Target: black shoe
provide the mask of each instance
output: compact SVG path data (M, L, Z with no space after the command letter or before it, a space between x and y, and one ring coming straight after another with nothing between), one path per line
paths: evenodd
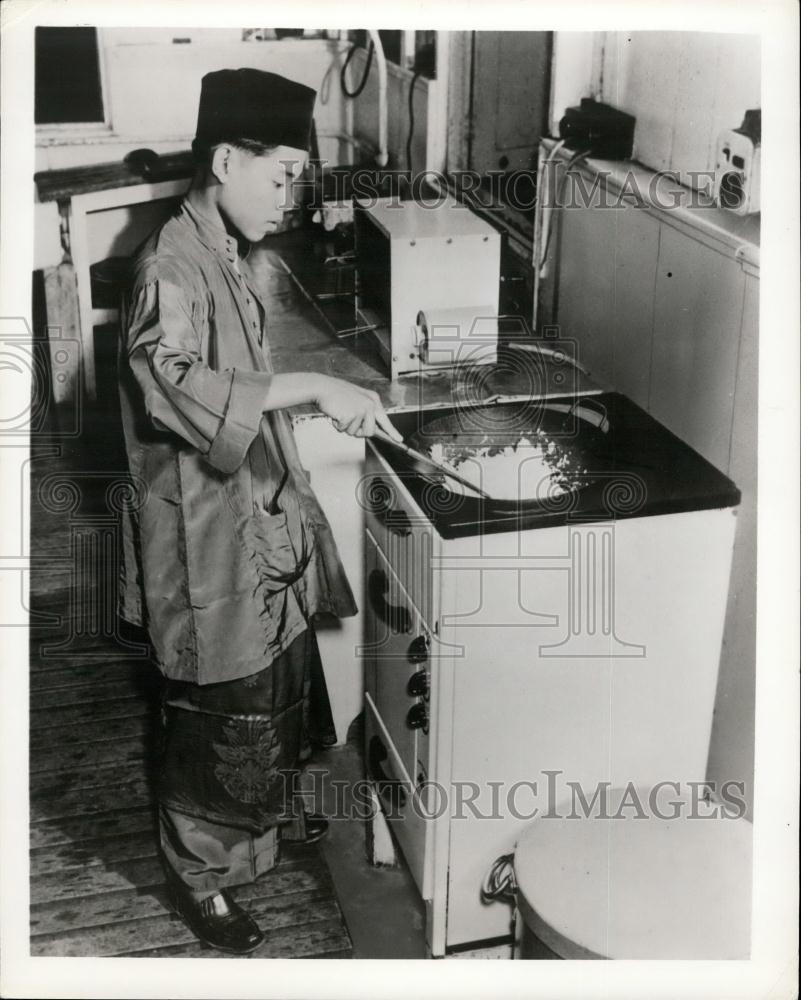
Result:
M328 833L329 825L329 821L323 816L319 814L306 812L305 815L305 828L306 834L302 842L307 844L316 842L323 838Z
M207 897L198 902L193 897L191 892L173 879L168 879L167 886L168 900L175 911L200 941L220 951L235 954L246 954L256 949L264 940L263 934L253 919L237 904L226 890L222 890L214 896ZM215 908L216 897L222 897L227 907L227 912L221 915Z

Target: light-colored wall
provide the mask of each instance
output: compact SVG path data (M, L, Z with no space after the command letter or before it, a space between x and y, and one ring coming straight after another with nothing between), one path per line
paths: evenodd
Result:
M760 40L758 36L680 31L676 32L602 32L596 43L601 48L595 62L601 77L595 82L600 99L636 116L634 157L653 169L667 169L681 172L714 170L717 137L722 130L740 127L745 110L761 107L760 72Z
M582 97L598 96L593 91L593 56L598 33L588 32L559 31L554 33L552 53L550 112L549 119L551 135L559 136L559 123L567 108L578 104Z
M388 117L388 150L390 157L389 169L406 170L406 147L409 124L409 90L412 78L410 71L389 63L387 87ZM375 57L364 89L359 97L351 101L352 108L353 134L364 143L377 149L379 132L379 79ZM429 81L423 77L416 80L413 102L414 114L414 132L411 150L413 167L415 171L424 169L426 162L426 142L428 126L428 95ZM366 57L364 50L357 50L349 66L348 86L352 91L362 78Z
M133 148L146 146L160 153L187 149L194 135L201 78L208 71L249 66L281 74L318 90L315 116L322 156L338 162L349 153L334 137L347 133L346 107L339 84L339 71L346 43L314 39L287 39L280 41L242 42L237 29L101 29L99 36L107 127L82 130L37 130L36 171L118 160ZM175 43L173 37L191 41Z
M653 169L667 169L682 172L711 170L714 166L715 144L720 130L740 127L745 110L761 107L759 36L749 35L678 31L677 32L555 32L551 87L551 130L557 136L559 121L567 107L577 105L582 97L593 97L636 116L634 158Z

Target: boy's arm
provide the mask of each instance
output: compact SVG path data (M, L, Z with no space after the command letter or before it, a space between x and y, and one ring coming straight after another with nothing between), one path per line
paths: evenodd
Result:
M378 427L397 440L401 439L382 407L378 394L343 380L316 373L286 373L273 375L264 403L264 410L275 410L303 404L313 404L332 419L337 429L358 437L372 436Z
M328 376L311 373L276 374L235 369L215 371L200 356L200 342L189 299L179 283L165 278L154 279L138 286L124 320L125 350L132 373L141 388L147 413L156 428L175 432L198 449L212 466L227 474L238 469L259 429L263 412L308 403L318 406L343 431L360 436L374 433L377 424L398 438L375 393Z
M226 473L236 471L258 431L262 409L272 377L270 373L233 369L215 371L201 358L199 337L191 303L183 288L171 278L154 278L137 286L123 320L124 351L131 371L141 390L146 412L156 429L174 432L199 450L212 466Z

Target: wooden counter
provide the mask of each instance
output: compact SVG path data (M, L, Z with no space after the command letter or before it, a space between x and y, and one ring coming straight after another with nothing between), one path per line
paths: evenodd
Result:
M159 156L157 167L146 175L134 169L123 160L35 173L34 177L40 201L66 201L75 196L139 185L144 182L153 183L191 177L194 170L191 151Z

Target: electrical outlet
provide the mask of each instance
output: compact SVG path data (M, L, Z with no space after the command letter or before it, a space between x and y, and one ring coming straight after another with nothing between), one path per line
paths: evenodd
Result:
M761 155L760 132L753 119L749 119L750 111L740 129L724 130L718 137L714 189L714 200L719 206L740 215L754 214L760 211L760 177Z

